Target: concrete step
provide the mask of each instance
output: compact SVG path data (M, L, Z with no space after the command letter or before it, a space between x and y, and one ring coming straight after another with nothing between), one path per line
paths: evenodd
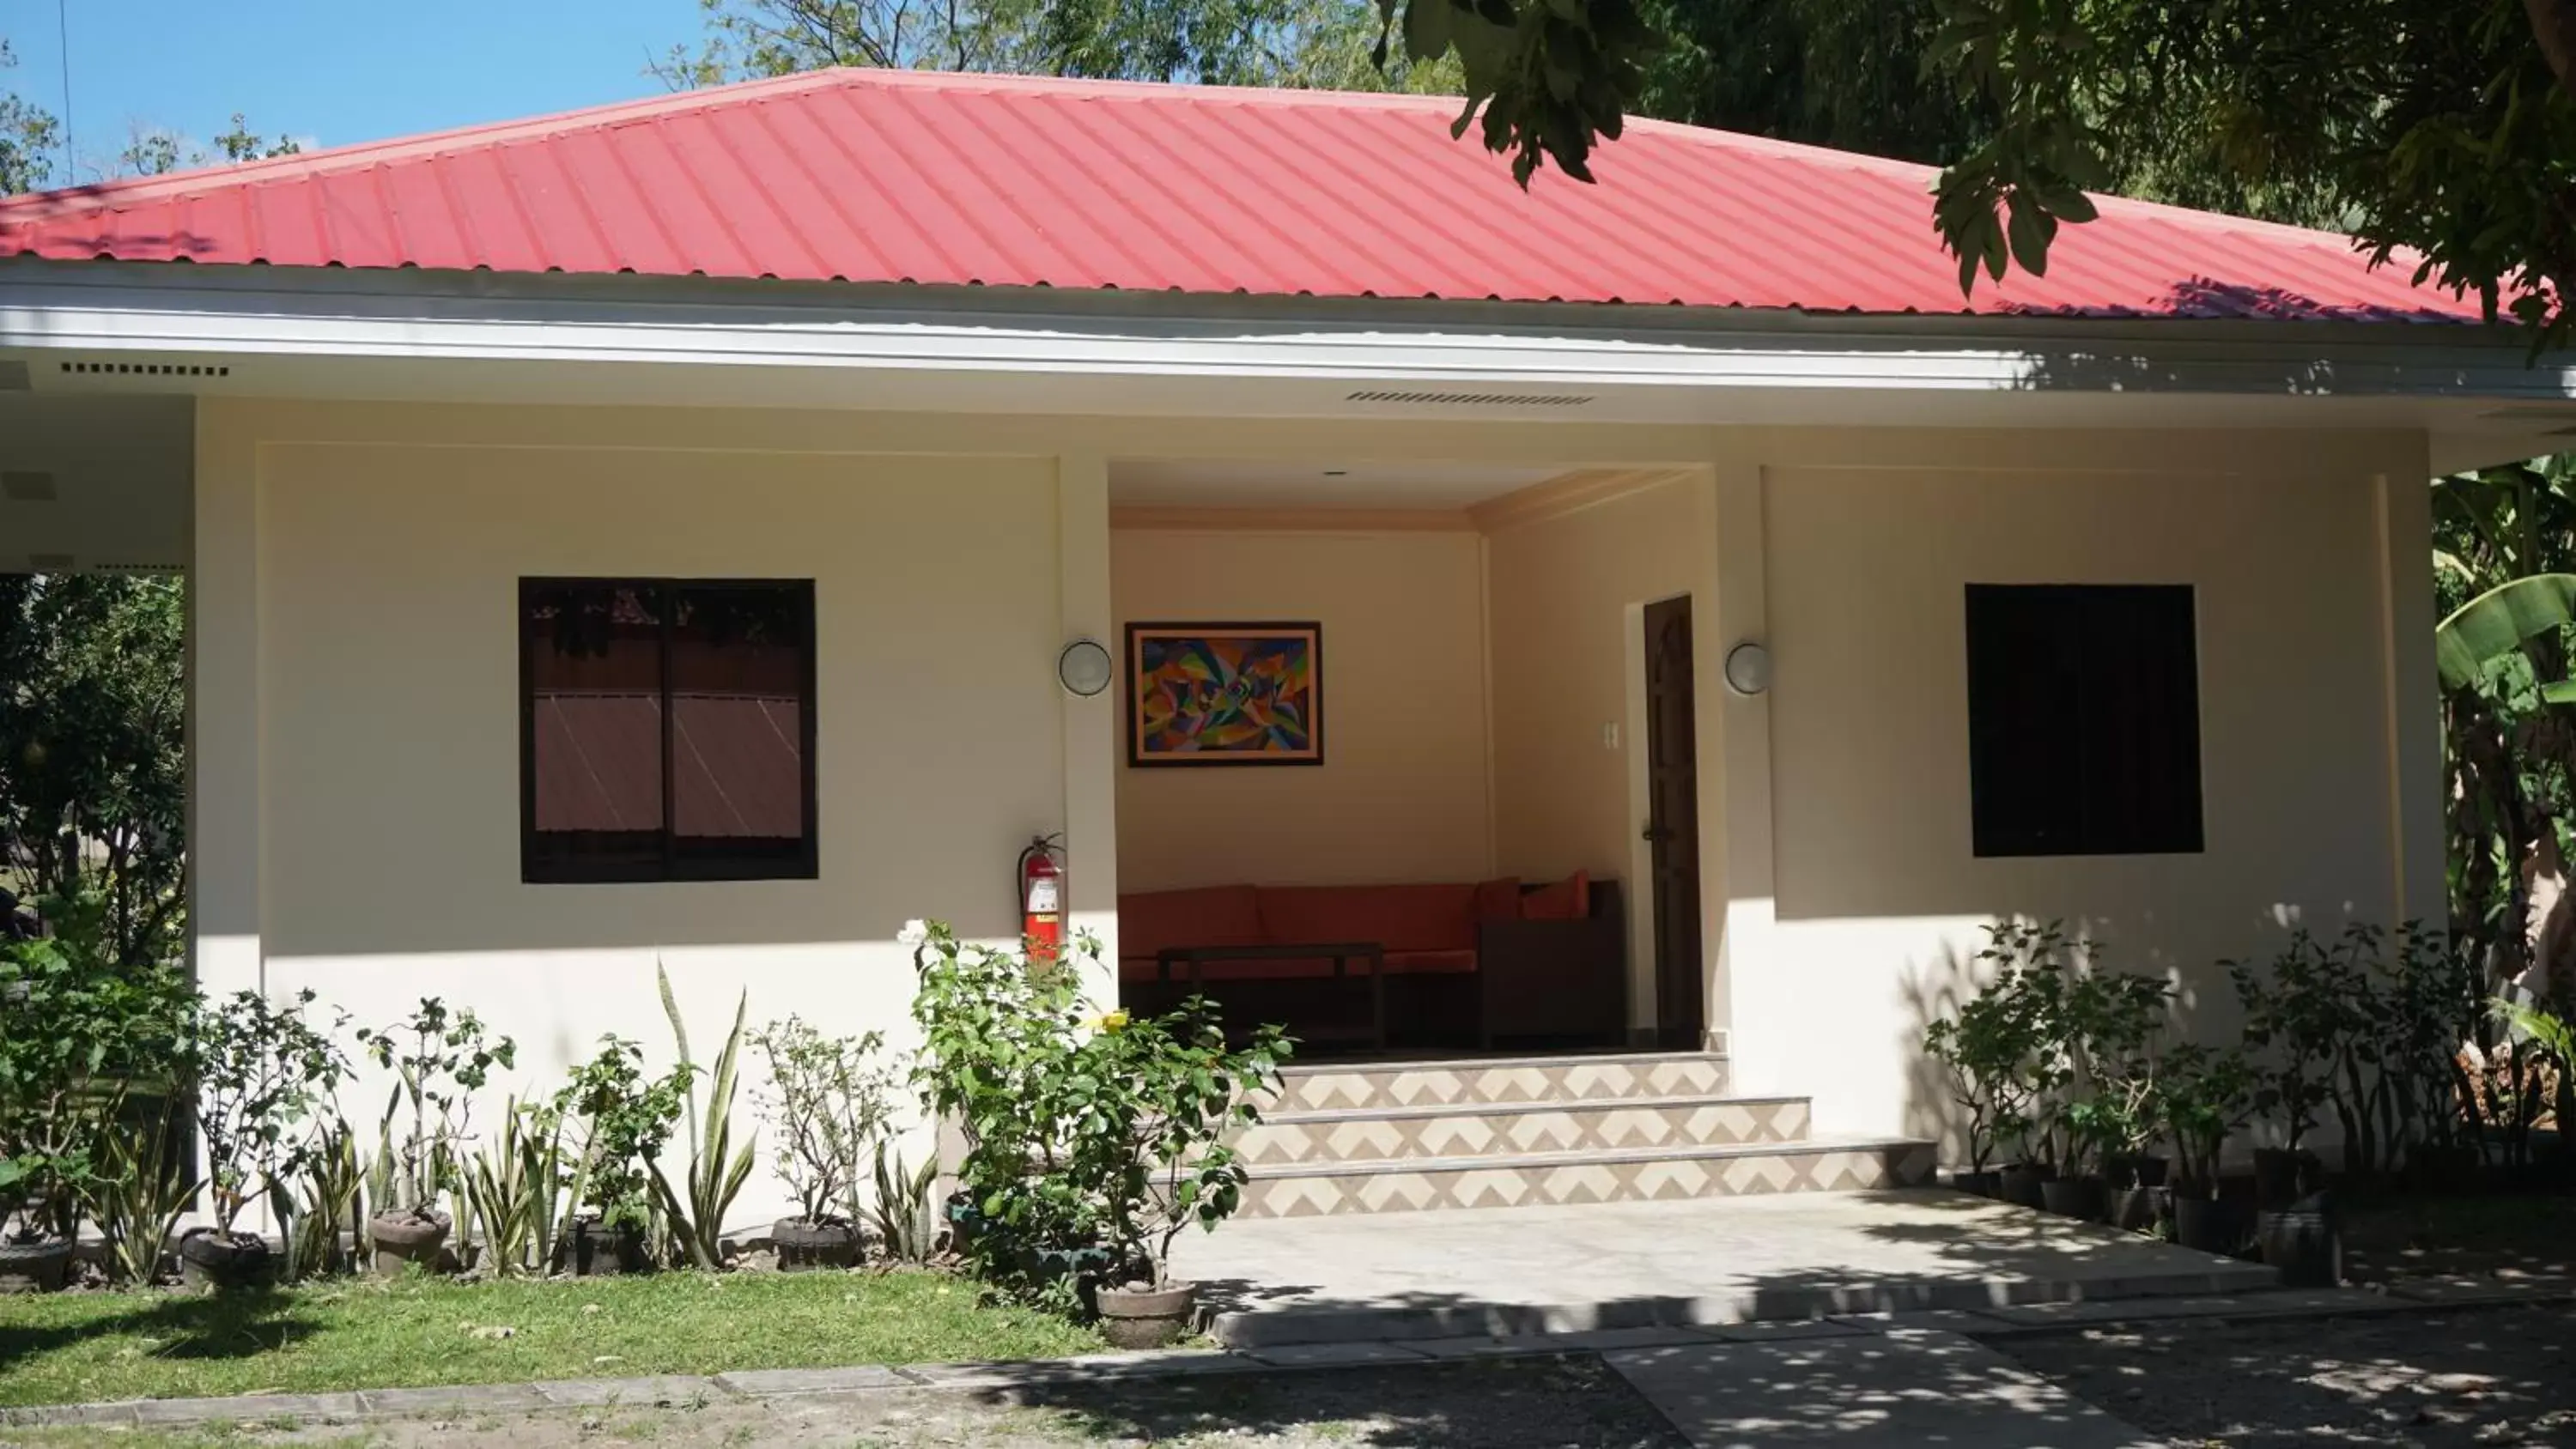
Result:
M1848 1191L1929 1185L1935 1177L1936 1147L1927 1140L1899 1138L1852 1138L1780 1143L1542 1152L1500 1157L1393 1158L1277 1163L1249 1167L1240 1216L1272 1218L1721 1197L1813 1191Z
M1398 1062L1322 1063L1284 1068L1281 1090L1264 1105L1264 1111L1292 1112L1413 1108L1451 1105L1586 1101L1724 1095L1730 1080L1725 1056L1701 1052L1570 1054Z
M1616 1097L1576 1102L1550 1101L1272 1112L1234 1143L1247 1165L1393 1160L1503 1158L1536 1153L1799 1142L1808 1135L1809 1104L1806 1098L1737 1098L1718 1096L1678 1096L1651 1098Z

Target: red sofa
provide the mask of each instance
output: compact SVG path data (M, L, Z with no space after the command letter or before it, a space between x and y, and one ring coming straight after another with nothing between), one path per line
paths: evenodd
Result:
M1527 886L1512 878L1475 884L1417 884L1304 887L1221 886L1120 896L1118 932L1122 994L1139 1008L1157 1011L1190 992L1194 979L1226 1008L1229 1022L1276 1018L1309 1036L1363 1034L1352 1015L1380 1010L1365 993L1386 993L1398 1036L1470 1037L1481 1047L1515 1035L1618 1041L1626 1028L1625 937L1617 882L1577 878L1551 885ZM1372 981L1373 959L1280 954L1277 948L1321 943L1369 943L1380 951L1386 980ZM1221 950L1256 947L1265 954L1228 960ZM1369 1020L1364 1033L1373 1036L1384 1023Z

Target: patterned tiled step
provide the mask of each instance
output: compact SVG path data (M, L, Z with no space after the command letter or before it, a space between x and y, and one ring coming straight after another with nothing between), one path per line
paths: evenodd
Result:
M1264 1109L1288 1112L1541 1102L1724 1095L1729 1080L1726 1057L1708 1053L1645 1053L1491 1058L1445 1062L1334 1064L1290 1067L1283 1071L1281 1090Z
M1927 1185L1935 1178L1935 1144L1915 1139L1848 1139L1781 1144L1531 1154L1512 1158L1414 1159L1285 1164L1251 1168L1240 1211L1245 1218L1288 1217L1729 1196L1811 1191L1846 1191Z
M1807 1137L1810 1104L1806 1098L1676 1097L1662 1098L1606 1098L1583 1102L1550 1101L1271 1113L1234 1143L1247 1165L1373 1160L1486 1158L1552 1152L1797 1142Z

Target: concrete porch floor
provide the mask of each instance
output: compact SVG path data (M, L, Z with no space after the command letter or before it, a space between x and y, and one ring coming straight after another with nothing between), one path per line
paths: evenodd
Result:
M2275 1285L2274 1271L1949 1191L1923 1189L1872 1193L1829 1193L1235 1221L1175 1243L1174 1274L1202 1284L1218 1340L1234 1347L1544 1333L1748 1322L2162 1295L2237 1293Z

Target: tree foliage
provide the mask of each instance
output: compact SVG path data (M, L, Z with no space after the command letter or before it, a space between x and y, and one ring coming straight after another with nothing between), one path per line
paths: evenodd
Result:
M38 189L48 183L53 174L53 158L63 141L58 121L53 115L10 91L0 91L0 195L12 195ZM0 72L14 69L20 63L5 38L0 38Z
M1248 86L1348 89L1449 89L1452 67L1396 65L1383 72L1372 62L1377 23L1366 0L701 0L709 33L696 49L679 48L653 69L674 85L697 85L839 65L1035 74Z
M1469 105L1462 132L1482 108L1482 139L1526 182L1543 158L1584 179L1589 148L1640 107L1690 120L1945 163L1932 220L1958 260L1963 291L2014 266L2041 273L2059 228L2093 219L2099 189L2353 232L2375 261L2420 252L2417 274L2533 326L2537 346L2565 341L2570 324L2563 302L2576 267L2576 97L2566 73L2576 41L2576 0L2358 0L2334 6L2287 0L1775 0L1621 0L1380 0L1410 58L1457 52Z
M1992 110L1965 96L1925 63L1942 22L1936 0L1640 0L1644 20L1663 40L1646 65L1637 109L1656 118L1933 164L1956 160L1992 130Z
M174 956L181 932L185 835L184 692L184 584L177 579L94 575L0 576L0 870L23 895L39 900L95 892L105 903L104 937L115 960L132 965Z

